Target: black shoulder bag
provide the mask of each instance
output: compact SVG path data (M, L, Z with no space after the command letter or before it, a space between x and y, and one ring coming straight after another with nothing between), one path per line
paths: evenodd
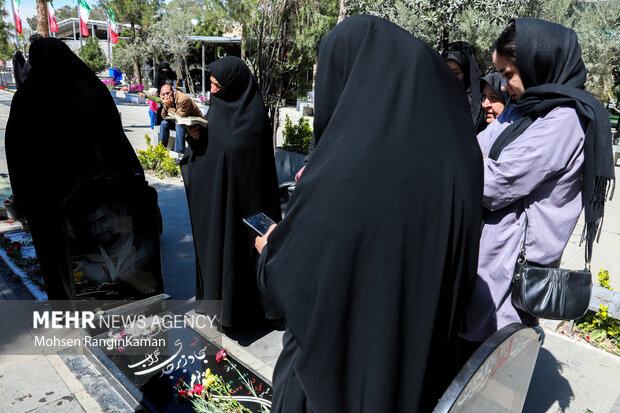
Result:
M525 233L522 247L517 260L513 277L511 302L513 306L518 309L540 318L562 320L574 320L582 317L588 309L592 289L592 285L589 259L586 254L586 265L583 271L537 266L527 261L526 252L526 238L528 221L526 213L525 224Z

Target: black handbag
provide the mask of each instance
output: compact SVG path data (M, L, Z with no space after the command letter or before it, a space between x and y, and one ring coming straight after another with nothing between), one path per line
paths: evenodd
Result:
M562 320L572 320L579 319L587 312L591 296L592 286L589 257L586 251L586 265L584 270L572 270L539 266L532 263L528 263L526 255L526 238L528 223L526 214L525 225L525 233L522 247L517 260L513 277L511 302L513 306L518 309L540 318Z

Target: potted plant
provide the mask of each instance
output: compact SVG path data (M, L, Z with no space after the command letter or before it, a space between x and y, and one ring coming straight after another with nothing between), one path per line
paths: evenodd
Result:
M112 78L107 78L102 81L110 91L114 90L114 89L116 85L116 81Z
M137 85L131 85L128 90L129 94L126 94L126 99L131 102L134 103L145 103L145 98L137 94L142 93L144 89L144 85L140 84Z

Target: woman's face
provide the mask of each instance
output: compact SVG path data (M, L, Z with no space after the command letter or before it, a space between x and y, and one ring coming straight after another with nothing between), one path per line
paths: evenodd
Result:
M446 62L460 81L462 83L464 83L464 74L461 68L458 63L454 60L449 58Z
M486 122L489 123L493 122L501 113L505 106L501 99L493 90L487 83L483 89L482 102L482 106L485 117Z
M211 85L211 89L210 90L211 94L216 94L222 87L216 79L212 76L210 76Z
M525 91L519 71L515 63L507 57L493 52L493 64L498 71L502 76L502 90L507 91L512 99L516 102L522 96Z

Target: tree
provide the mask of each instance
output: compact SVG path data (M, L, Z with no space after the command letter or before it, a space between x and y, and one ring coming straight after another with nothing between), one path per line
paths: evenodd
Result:
M49 37L49 24L48 17L47 0L36 0L37 16L37 24L36 31L44 37Z
M269 107L274 129L274 140L278 122L278 110L282 99L291 89L298 93L307 90L307 77L305 83L303 78L311 69L316 60L319 41L337 22L340 0L232 0L227 2L232 19L241 23L243 28L243 47L248 65L256 77L266 102Z
M65 5L55 10L56 18L58 22L71 18L78 18L77 5L73 6ZM105 9L99 5L89 4L91 8L89 19L94 20L106 21L107 15Z
M97 73L103 70L107 67L107 59L104 53L99 46L99 42L95 37L89 36L86 40L84 44L80 49L78 55L85 64L95 73Z
M149 27L162 5L162 0L100 0L99 6L104 10L111 8L114 12L118 21L124 23L129 23L130 27L131 47L135 49L133 57L133 70L138 83L142 85L142 78L140 70L140 55L145 53L145 42L138 39L144 38Z
M597 2L592 4L585 4L578 14L574 28L577 33L582 50L582 56L587 68L588 74L586 85L586 89L602 100L606 100L614 88L613 67L620 64L620 2Z
M178 65L179 70L176 72L186 79L190 94L195 94L194 87L189 74L189 68L187 62L187 55L191 47L195 43L187 37L193 35L194 29L191 19L200 14L200 8L195 1L189 0L174 0L165 7L165 12L161 19L152 25L149 30L149 35L147 38L147 44L149 48L160 53L173 55Z
M4 3L0 3L0 58L7 59L12 58L15 52L15 48L11 46L9 39L9 35L10 25L4 20L8 17L8 13L5 8Z
M583 52L583 58L589 74L586 85L587 89L601 98L607 94L612 84L611 66L620 63L618 55L620 36L619 18L620 14L620 4L616 2L584 2L577 8L574 0L524 0L516 2L511 0L497 0L490 2L479 0L347 0L347 14L365 13L386 18L407 30L431 47L441 53L451 41L463 40L473 45L478 59L483 69L492 70L491 46L499 34L511 19L517 17L536 17L562 24L575 30L578 36Z

